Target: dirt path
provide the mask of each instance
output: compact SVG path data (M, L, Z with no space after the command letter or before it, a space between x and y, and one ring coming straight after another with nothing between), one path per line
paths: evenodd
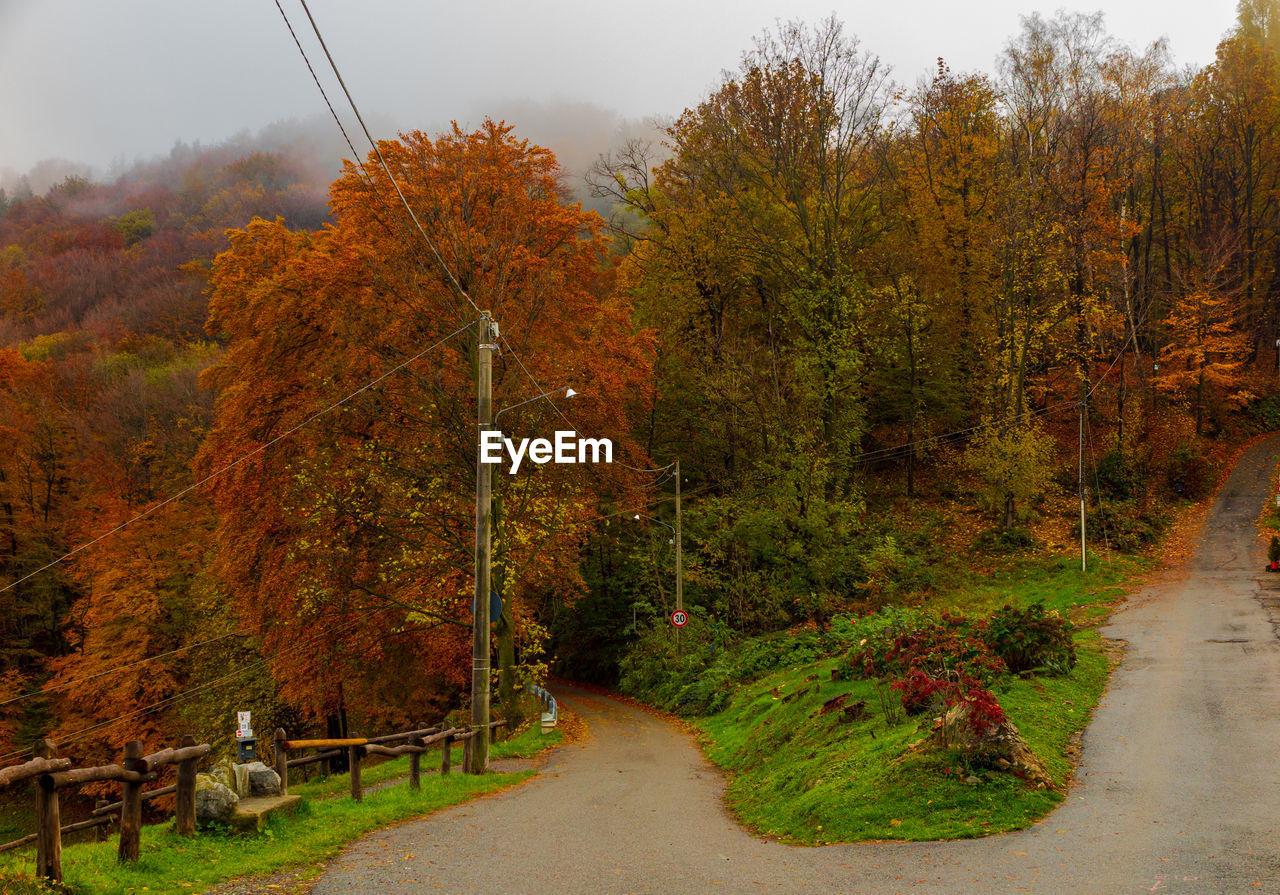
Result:
M1130 645L1086 736L1078 784L1052 816L1027 831L968 842L924 844L891 843L807 848L762 841L739 829L722 807L723 782L685 732L618 701L567 688L558 693L588 724L591 736L554 754L539 777L521 788L366 837L338 858L313 889L318 894L419 890L466 893L703 893L707 892L922 893L1224 893L1280 892L1280 644L1272 625L1280 623L1280 582L1261 573L1265 551L1253 525L1280 447L1280 437L1258 444L1244 455L1209 513L1200 548L1187 568L1135 596L1103 632Z

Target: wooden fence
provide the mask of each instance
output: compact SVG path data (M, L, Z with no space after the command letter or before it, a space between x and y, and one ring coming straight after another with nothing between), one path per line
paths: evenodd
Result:
M196 761L211 752L210 744L197 745L193 737L187 736L175 747L144 756L141 740L127 743L123 763L72 770L70 759L56 757L56 744L46 738L36 745L34 758L22 765L0 770L0 787L33 778L36 782L36 832L0 847L0 852L35 842L37 847L37 875L57 881L62 881L61 834L112 823L114 810L120 811L118 860L125 862L136 861L139 853L143 784L154 780L159 769L170 764L178 765L177 784L165 790L176 792L175 826L179 835L195 834L195 793ZM122 800L114 805L98 804L89 820L65 826L61 824L60 791L98 781L116 781L122 784ZM162 791L152 791L151 798L160 795Z
M342 750L347 751L351 796L356 801L362 801L361 759L368 755L391 757L410 756L409 784L412 789L420 789L421 755L439 743L442 752L440 772L444 776L451 772L451 751L453 743L462 742L464 749L463 768L469 767L472 740L479 731L471 728L451 728L443 730L433 726L410 731L371 738L307 739L290 740L283 729L276 729L273 741L274 767L281 780L281 794L287 794L287 769L331 759L340 755ZM321 750L311 755L290 759L287 753L307 749ZM508 724L504 719L489 723L490 730L496 730ZM398 742L403 744L396 746L387 745Z
M0 788L32 779L36 782L36 832L0 846L1 852L36 843L38 876L62 882L62 834L97 827L99 840L106 840L106 826L119 822L118 861L131 863L139 858L142 801L176 794L175 829L181 835L196 834L195 796L196 762L210 753L210 744L197 745L194 738L186 735L177 746L144 756L142 741L128 742L122 763L73 770L70 758L58 757L56 744L45 738L34 747L32 760L0 770ZM346 749L349 761L352 799L362 801L361 760L364 756L410 757L410 787L420 789L421 755L438 744L442 750L440 774L451 773L451 746L458 742L464 743L464 768L469 766L471 743L478 729L428 727L371 738L319 739L290 740L283 729L276 729L274 740L274 767L280 778L282 795L288 791L288 769L334 758ZM65 826L61 824L60 791L97 781L120 782L123 795L117 803L99 799L89 819ZM177 783L143 792L142 785L155 779L160 768L177 764ZM315 754L288 759L289 750L319 749ZM495 730L507 725L504 719L489 724Z

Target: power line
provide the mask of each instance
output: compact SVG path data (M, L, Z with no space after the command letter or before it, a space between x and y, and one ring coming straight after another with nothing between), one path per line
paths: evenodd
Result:
M962 429L908 442L895 447L879 449L863 453L851 458L850 465L862 465L866 463L895 459L899 456L904 456L907 451L916 447L968 434L986 428L1031 417L1052 413L1065 408L1075 408L1079 406L1079 401L1065 401L1036 410L1026 411L997 418Z
M0 588L0 593L4 593L35 576L62 563L86 549L137 522L152 515L161 508L176 501L229 471L298 431L320 417L326 415L419 359L473 325L477 321L471 320L448 335L321 410L312 414L297 424L238 458L106 532L88 541L49 563Z
M292 645L275 654L242 666L233 671L124 714L91 725L59 739L60 747L82 741L94 733L119 723L136 718L172 704L185 700L261 667L312 646L335 633L350 611L348 610L329 622L322 628L311 633ZM20 749L0 756L0 763L22 755L27 749ZM373 613L383 613L402 607L388 606L380 609L367 610Z
M1024 418L1053 413L1066 408L1079 408L1080 400L1065 401L1036 410L1027 411L998 418L969 427L905 443L894 447L878 449L860 454L850 459L850 464L856 465L898 458L914 447L926 445L934 442L964 435L989 427L1019 420ZM1085 397L1086 401L1098 390L1123 356L1133 335L1127 337L1119 352L1108 368L1096 381Z
M539 394L545 391L537 380L526 366L505 336L500 335L499 338L506 350L516 362L519 368L531 382ZM621 466L631 471L642 473L666 472L675 466L674 462L661 467L649 468L640 468L634 467L620 461L614 461L615 465ZM576 431L577 427L574 423L558 406L548 393L544 398L561 418Z
M279 0L274 1L313 80L352 154L352 162L361 178L380 205L387 213L387 220L380 221L392 234L396 232L390 222L395 219L391 207L384 198L374 179L361 159L361 154L355 147L340 117L334 108L325 89L316 72L309 57ZM426 268L415 251L413 257L415 262L425 272Z
M309 71L345 141L352 153L353 161L369 181L372 187L372 181L365 172L356 149L317 75L306 52L301 43L288 17L279 0L274 0L275 4L281 15Z
M366 137L378 159L392 186L415 226L450 285L472 308L478 315L483 313L461 285L426 232L400 188L376 141L372 137L356 104L331 54L306 1L299 0L334 74Z
M478 313L483 313L462 287L421 224L397 183L377 143L372 137L326 43L306 0L299 0L334 74L369 142L400 201L408 213L415 227L453 288ZM287 15L280 5L279 0L275 0L302 56L343 135L347 135L314 71L306 54L297 38ZM539 392L544 391L506 339L500 338L508 351ZM632 471L643 473L668 471L674 464L653 468L640 468L618 461L617 465ZM571 427L575 424L548 398L553 408ZM381 198L370 177L370 187ZM354 154L354 148L348 138L348 144Z
M99 722L67 735L59 740L60 747L81 741L93 733L118 723L135 718L208 689L216 685L260 667L272 659L265 658L256 662L244 665L229 673L213 680L170 696L151 704L105 721ZM279 655L287 655L313 643L319 635L318 633L299 642ZM0 756L0 762L22 755L27 749L20 749Z
M185 651L234 637L246 637L252 635L233 632L221 636L190 644L162 653L119 665L87 676L77 678L0 701L0 708L12 704L52 693L66 688L140 665L178 654Z

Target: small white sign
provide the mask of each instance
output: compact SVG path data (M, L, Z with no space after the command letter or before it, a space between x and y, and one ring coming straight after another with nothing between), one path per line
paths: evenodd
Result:
M236 726L240 729L249 729L251 726L250 718L251 712L238 712L237 715L238 721Z

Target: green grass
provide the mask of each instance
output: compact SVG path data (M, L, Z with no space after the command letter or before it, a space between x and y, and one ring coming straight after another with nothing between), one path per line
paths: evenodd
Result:
M532 757L544 749L562 742L562 735L558 728L543 736L537 729L530 728L514 739L490 744L490 760L496 760ZM300 769L294 769L290 775L290 793L300 795L306 799L318 799L350 795L350 779L347 773L318 777L302 783ZM390 781L407 779L409 772L409 760L407 756L361 767L362 786L367 789ZM427 779L430 772L438 773L441 756L439 749L423 755L421 761L423 780ZM451 749L451 765L456 773L462 766L463 746L457 745Z
M345 793L348 779L344 774L292 788L305 796L297 814L291 818L272 818L265 832L256 836L204 831L194 837L177 837L168 824L143 828L139 862L127 866L116 863L116 842L67 845L62 856L66 889L70 892L97 895L143 892L192 892L233 877L257 876L292 867L312 865L338 853L346 844L373 830L514 785L536 773L528 770L509 774L422 776L422 789L416 793L403 784L369 793L360 804L346 798L332 798L325 784L338 783ZM0 892L39 893L46 891L23 879L34 871L34 853L29 850L0 856ZM543 737L536 724L511 741L495 744L491 757L529 756L560 740L559 732ZM366 785L408 774L406 758L371 767L362 778Z
M908 748L928 734L927 722L905 717L897 707L897 693L865 680L831 681L831 671L839 659L831 657L781 670L739 688L726 709L698 721L709 758L729 772L728 802L743 823L759 832L796 842L817 843L887 839L922 840L966 838L1024 828L1048 812L1062 798L1059 792L1032 789L1014 775L967 767L956 753ZM1109 665L1100 636L1089 626L1076 633L1078 664L1069 677L1009 678L993 688L1001 704L1057 784L1065 785L1072 771L1071 752L1074 739L1085 727L1108 679ZM1079 571L1078 560L1021 564L930 602L937 607L979 616L1005 605L1041 602L1084 625L1098 624L1144 562L1132 558L1098 562L1086 575ZM847 693L846 704L866 701L866 717L849 723L837 712L818 714L824 701Z

